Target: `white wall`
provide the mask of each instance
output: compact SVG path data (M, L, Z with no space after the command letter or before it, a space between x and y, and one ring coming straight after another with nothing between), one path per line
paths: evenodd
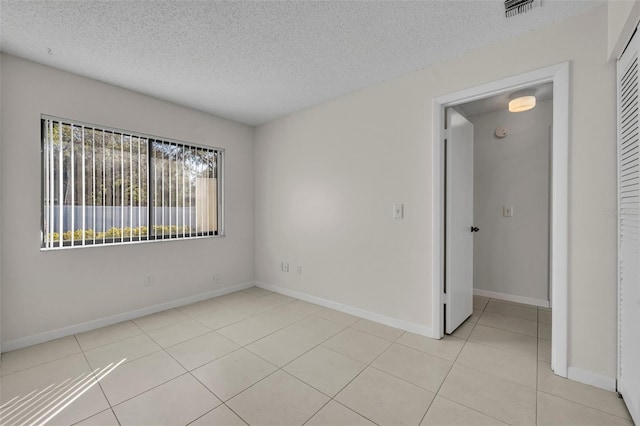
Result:
M549 181L550 129L553 113L551 100L539 102L534 109L519 113L511 113L506 109L467 117L474 125L474 225L481 229L474 236L474 288L510 296L529 298L542 303L549 300L548 290L549 276ZM497 127L506 127L508 135L501 139L494 136ZM514 217L503 217L503 206L513 206Z
M608 47L607 54L609 59L617 59L622 53L640 20L640 0L609 0L607 5L608 21Z
M431 262L432 258L431 213L432 98L560 62L571 61L569 208L569 365L612 378L616 375L616 221L604 212L615 207L615 66L607 61L607 10L606 5L590 12L406 76L389 81L261 126L256 131L256 223L256 280L374 312L429 329L431 325ZM278 271L282 259L302 265L302 275ZM405 202L405 220L392 220L391 211L393 202Z
M2 336L4 343L54 330L207 292L217 288L253 282L253 153L253 128L7 55L1 55L2 116L1 144L2 225ZM40 113L227 149L225 167L226 237L117 246L96 247L40 252ZM153 287L143 287L144 275L153 275ZM214 288L213 273L220 274L220 284Z

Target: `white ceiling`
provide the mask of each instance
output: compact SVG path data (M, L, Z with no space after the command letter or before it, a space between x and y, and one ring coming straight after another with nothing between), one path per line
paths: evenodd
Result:
M504 17L504 4L502 0L346 1L243 2L201 1L14 1L0 0L0 49L4 52L248 124L257 125L394 77L408 73L588 10L607 1L601 0L544 0L530 12L508 19Z

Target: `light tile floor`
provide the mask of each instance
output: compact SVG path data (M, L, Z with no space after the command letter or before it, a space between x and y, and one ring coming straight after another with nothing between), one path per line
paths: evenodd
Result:
M550 369L551 312L546 309L475 297L473 315L452 335L440 340L430 339L257 288L250 289L4 354L0 366L0 425L37 424L52 418L48 424L113 425L428 425L572 425L632 425L630 418L622 400L616 394L554 376ZM93 376L103 376L98 383Z

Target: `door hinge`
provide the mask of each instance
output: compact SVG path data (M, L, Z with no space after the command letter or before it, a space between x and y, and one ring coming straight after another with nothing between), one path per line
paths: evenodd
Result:
M449 295L447 293L443 293L442 296L443 304L449 304Z

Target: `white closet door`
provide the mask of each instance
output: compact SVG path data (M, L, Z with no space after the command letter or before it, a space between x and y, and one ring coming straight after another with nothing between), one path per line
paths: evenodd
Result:
M635 35L618 63L618 224L618 390L622 395L636 424L640 424L640 161L639 148L640 143L639 132L639 71L638 66L639 36Z

